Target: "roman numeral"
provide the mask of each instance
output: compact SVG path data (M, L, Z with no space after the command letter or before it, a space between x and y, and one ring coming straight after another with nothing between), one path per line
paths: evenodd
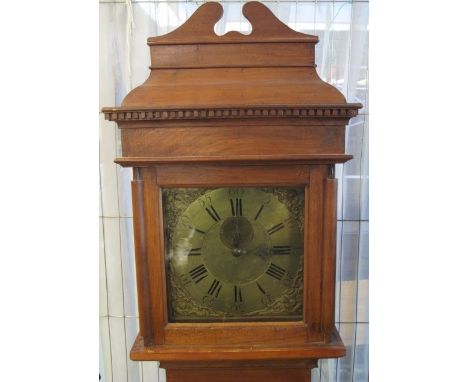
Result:
M262 287L257 281L256 284L261 293L265 295L266 293L264 289Z
M285 275L286 271L286 270L281 267L276 265L273 262L265 273L278 280L281 280L284 275Z
M267 232L270 236L275 233L284 228L285 227L283 223L280 223L270 228Z
M202 280L208 276L207 270L204 264L201 264L190 271L189 273L191 277L195 283L199 283Z
M237 303L242 303L243 301L241 288L235 285L234 288L234 301Z
M191 256L197 256L201 255L201 248L192 248L189 253L188 255Z
M273 246L273 255L290 255L291 253L291 247L289 246Z
M219 280L214 279L207 293L212 296L213 296L216 298L217 298L222 287L222 285Z
M205 208L206 211L215 222L217 222L221 220L221 219L218 214L214 207L215 206L210 206L209 208Z
M257 220L264 208L264 204L263 206L262 204L258 211L254 219L255 220Z
M230 199L231 209L233 217L234 216L242 216L242 199L240 198L236 198L234 203L234 199Z

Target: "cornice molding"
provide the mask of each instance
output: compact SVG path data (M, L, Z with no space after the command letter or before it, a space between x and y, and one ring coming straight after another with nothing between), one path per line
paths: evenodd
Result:
M350 118L358 115L358 109L363 106L360 104L342 104L338 105L302 106L269 106L247 107L231 107L183 108L103 108L102 110L105 115L106 120L118 122L172 120L200 120L223 119L240 119L263 118L301 118L305 119L328 118Z
M212 156L189 156L157 157L124 157L116 158L114 162L124 167L145 167L157 165L172 164L176 164L180 165L197 163L210 164L225 164L229 165L234 164L243 165L276 164L331 164L344 163L352 159L353 155L341 154L292 154L288 155L234 155Z

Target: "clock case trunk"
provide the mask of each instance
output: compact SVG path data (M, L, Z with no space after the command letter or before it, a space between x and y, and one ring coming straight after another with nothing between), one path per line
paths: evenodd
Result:
M140 331L130 354L131 360L158 361L168 370L168 381L196 381L199 375L206 380L232 381L241 369L244 380L272 380L264 367L273 369L276 377L287 376L290 381L306 381L319 358L340 357L345 354L345 348L334 325L336 256L336 207L337 181L334 176L334 164L347 162L352 157L345 154L345 126L362 105L348 103L340 92L320 79L315 70L314 47L319 38L293 31L282 23L261 3L252 2L244 4L243 13L252 25L252 33L246 36L234 31L218 37L213 31L214 24L222 17L222 7L217 3L207 3L201 6L184 25L169 34L147 39L151 50L151 72L147 81L129 93L120 107L102 109L107 119L117 122L121 131L122 155L115 163L133 168L132 195ZM277 322L169 323L168 318L161 188L169 187L241 187L304 186L306 190L304 240L304 294L302 321Z

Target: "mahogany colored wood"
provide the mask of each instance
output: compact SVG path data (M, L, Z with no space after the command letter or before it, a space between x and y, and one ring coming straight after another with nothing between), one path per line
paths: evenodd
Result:
M132 196L134 235L135 258L137 277L138 304L140 315L140 332L147 344L151 344L153 336L153 331L151 315L151 300L149 285L149 276L147 272L148 266L145 225L144 200L144 184L139 175L138 169L136 169L134 179L132 182Z
M309 49L309 43L299 43L292 45L289 43L276 43L277 50L273 51L266 44L259 49L258 45L248 44L244 44L239 47L239 55L233 56L230 54L231 48L230 44L203 45L168 45L158 47L157 53L152 58L152 62L151 69L182 68L201 68L205 67L210 68L216 67L221 68L229 68L234 65L238 67L252 67L252 62L255 62L255 67L263 67L280 66L291 67L291 60L294 60L293 67L302 67L313 66L314 58L314 52Z
M312 368L317 366L317 360L299 360L290 362L280 361L251 361L247 362L239 361L235 362L223 361L210 361L186 362L182 363L174 362L162 362L160 365L166 369L166 379L180 382L185 381L209 381L216 382L220 381L233 382L285 381L310 382L311 367Z
M152 321L152 338L145 338L145 343L161 344L165 344L165 326L167 322L166 295L165 269L164 260L164 246L162 217L161 194L159 185L157 184L156 173L154 169L140 169L141 176L145 186L143 200L145 215L146 237L147 259L147 268L143 270L145 278L149 278L149 295L151 296L150 307Z
M130 354L132 360L158 361L166 368L168 381L310 381L310 370L320 358L340 357L345 354L345 348L334 325L336 254L336 183L333 172L335 163L343 163L353 157L345 154L345 126L362 105L349 103L337 89L321 80L315 70L315 47L318 37L295 32L282 23L262 3L250 2L244 5L243 14L253 24L250 36L234 31L218 37L214 32L214 24L223 16L220 3L209 2L202 5L185 24L169 34L148 38L151 56L151 71L147 80L128 94L120 107L103 108L106 119L117 122L121 131L122 157L115 160L121 165L134 168L132 192L140 331ZM304 306L302 319L298 321L197 323L168 323L164 238L161 187L278 186L305 185L304 256Z
M351 155L334 154L324 154L296 155L292 154L290 155L247 155L205 156L153 157L126 157L118 158L114 161L124 167L147 167L166 164L182 165L193 164L216 164L252 165L254 162L256 165L265 164L275 164L280 165L287 164L291 165L312 164L328 164L343 163L353 158Z
M203 165L194 166L170 165L162 165L140 168L140 176L145 185L144 210L153 212L147 217L146 226L153 227L146 237L148 268L143 276L150 279L149 293L152 297L151 304L154 333L153 339L147 341L157 344L177 345L190 344L195 345L226 344L277 344L285 341L288 345L301 344L312 341L319 342L325 339L320 326L323 308L320 298L322 282L320 245L322 237L322 195L323 181L328 175L328 165L245 165L241 166ZM160 187L211 187L215 186L245 186L306 185L308 188L306 224L315 229L309 229L305 241L304 265L307 275L304 287L305 303L303 322L276 322L214 323L208 324L200 323L168 323L167 312L166 283L165 279L162 213L162 202L160 196Z
M250 367L243 367L240 372L238 368L215 368L211 367L207 368L181 369L171 369L166 367L166 378L167 382L247 382L265 382L278 381L301 382L310 382L311 368L286 368L276 369L265 367L252 368Z
M309 328L307 341L316 341L316 334L320 332L321 340L324 340L320 325L322 319L323 311L321 296L323 274L321 272L321 266L323 254L321 251L322 247L321 239L322 231L321 223L322 219L323 178L326 173L327 166L319 165L314 166L310 166L307 193L306 197L307 205L307 217L305 220L305 240L304 273L306 281L304 287L304 319L307 323Z
M336 230L337 208L336 204L337 184L337 180L328 178L324 180L324 195L323 235L323 261L322 276L323 274L322 297L324 302L323 307L322 328L326 339L330 332L334 329L335 321L335 308L334 303L335 299L336 259L335 249L336 243Z
M217 3L207 6L199 7L188 21L173 32L162 36L154 37L148 39L148 45L175 44L214 43L235 42L275 42L279 41L310 42L315 43L319 41L317 37L296 32L282 23L273 15L269 9L258 2L249 2L244 5L243 10L243 15L252 23L252 32L248 37L238 32L232 31L223 36L217 36L214 32L213 26L219 21L223 14L223 10L221 5Z
M215 365L219 362L227 362L231 365L244 365L257 363L261 361L276 362L280 361L285 365L289 365L300 360L315 360L321 358L331 358L345 356L345 350L343 343L335 327L331 333L328 341L313 342L301 344L290 344L287 338L281 338L274 344L261 345L249 344L238 344L232 345L228 343L220 345L195 345L187 343L182 345L158 345L146 346L140 334L137 338L130 353L131 360L140 361L158 360L162 362L166 361L182 363L204 362Z
M344 152L344 126L333 127L327 126L265 126L257 125L253 127L239 125L234 128L230 126L193 126L189 128L181 127L136 128L122 130L122 150L124 156L155 157L166 156L181 157L192 155L195 148L198 156L231 156L248 155L253 152L258 156L267 155L304 155L340 153ZM153 144L158 141L158 145Z
M207 187L214 184L221 186L245 186L300 185L308 183L309 171L309 166L303 165L279 165L275 166L271 165L267 166L249 165L242 166L228 165L200 165L194 166L172 165L173 166L165 165L157 166L157 183L162 186L173 187ZM149 173L152 169L144 169Z

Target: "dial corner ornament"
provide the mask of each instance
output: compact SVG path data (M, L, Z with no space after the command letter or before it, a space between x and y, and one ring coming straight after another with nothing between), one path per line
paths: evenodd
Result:
M242 319L249 320L276 318L290 319L301 316L303 295L303 261L304 187L247 188L233 188L226 187L213 189L186 188L182 189L163 189L164 219L166 242L166 262L168 278L168 296L170 321L190 321Z

